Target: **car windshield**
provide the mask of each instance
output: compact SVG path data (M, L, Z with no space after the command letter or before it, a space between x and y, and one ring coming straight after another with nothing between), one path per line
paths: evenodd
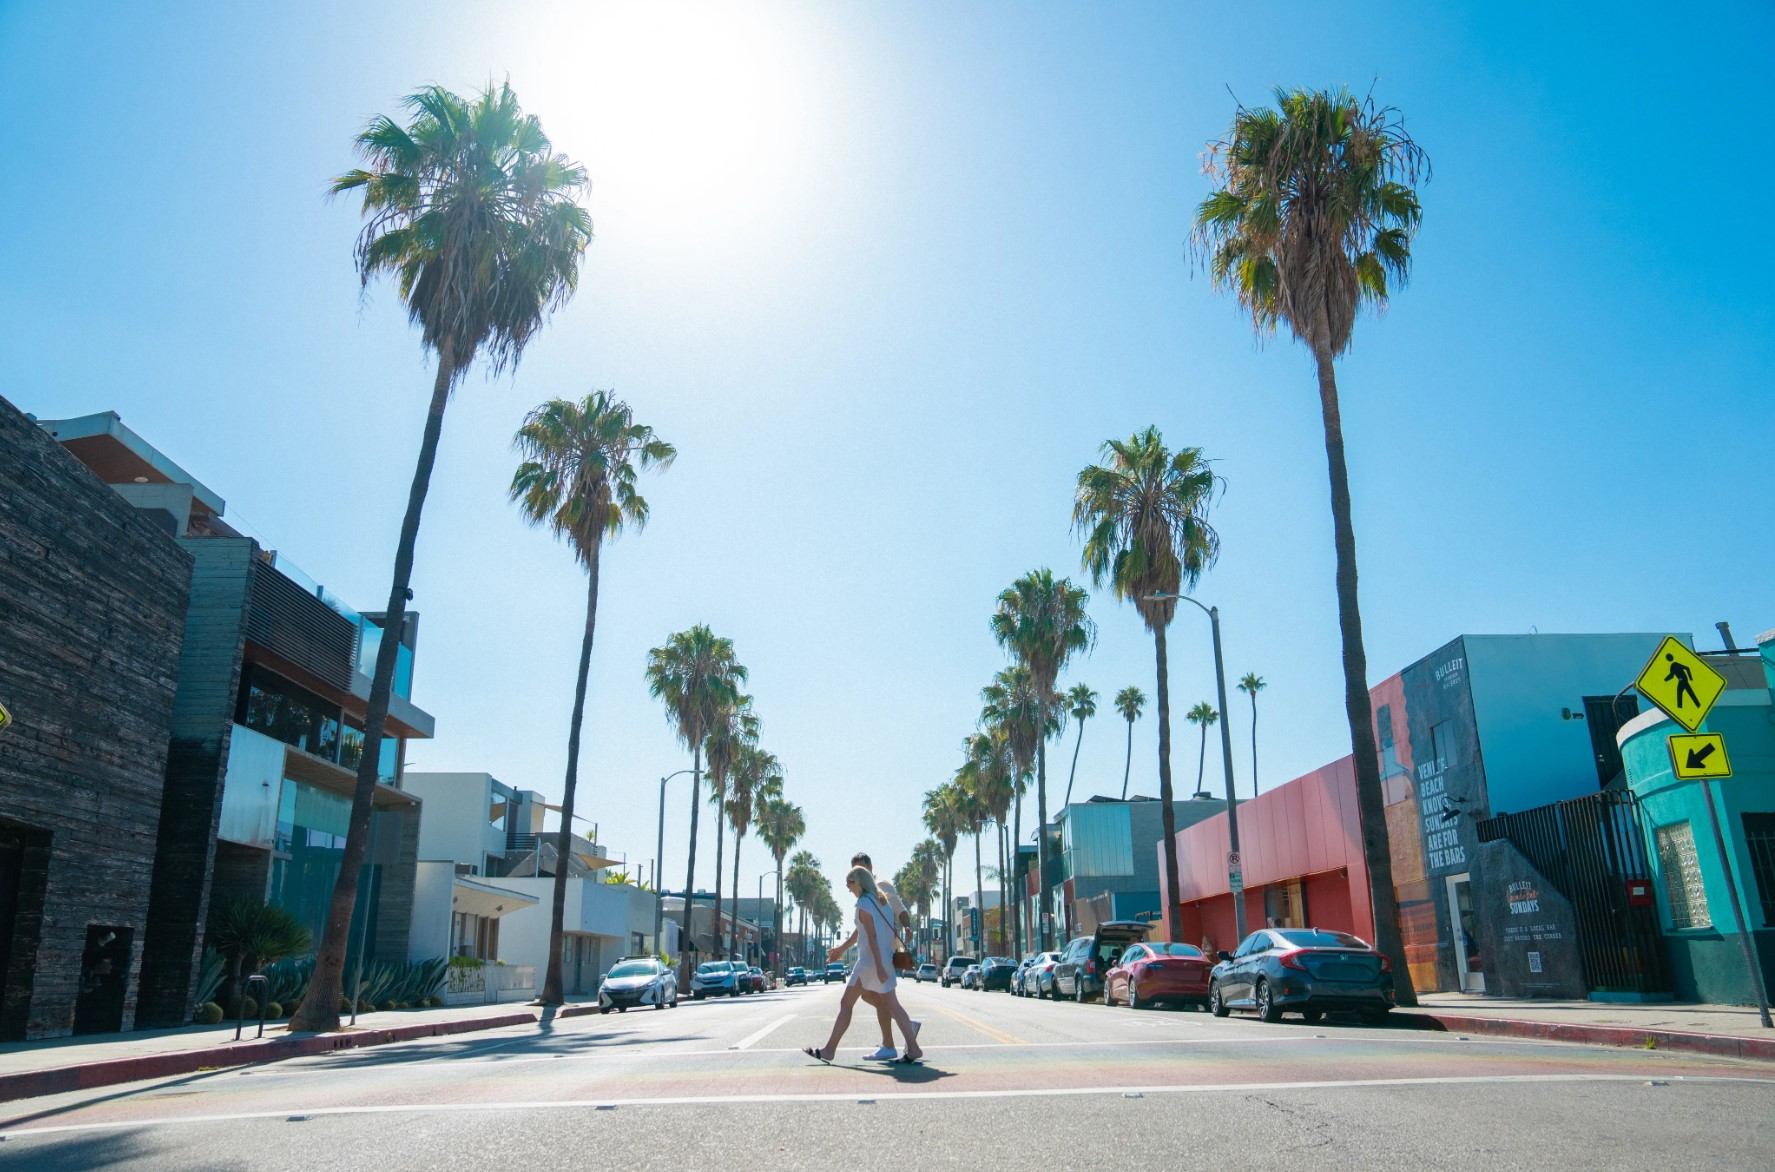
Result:
M951 957L949 963L950 967L965 967L976 963L974 958L962 956Z
M1332 947L1368 950L1369 945L1359 938L1347 933L1327 930L1307 929L1273 929L1272 934L1297 947Z
M706 962L699 966L698 975L718 975L727 973L729 969L729 962L718 961L716 962Z
M633 961L616 964L609 972L607 976L618 978L655 975L657 969L653 962L645 961Z
M1201 958L1204 954L1200 948L1186 944L1176 943L1174 944L1152 944L1147 946L1157 955L1190 958Z
M1003 965L1008 966L1014 963L1010 957L995 956L986 958L985 964L997 966Z

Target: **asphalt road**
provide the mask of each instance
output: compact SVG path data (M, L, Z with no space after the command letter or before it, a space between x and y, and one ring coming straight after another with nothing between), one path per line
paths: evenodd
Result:
M824 1039L840 990L823 986L364 1050L0 1105L0 1168L207 1170L558 1168L908 1169L912 1167L1315 1168L1746 1168L1775 1166L1775 1066L1675 1054L1478 1038L1340 1023L1266 1025L1249 1018L1030 1001L928 986L902 987L929 1056L918 1068L864 1062L877 1040L874 1022L861 1016L832 1067L799 1053Z

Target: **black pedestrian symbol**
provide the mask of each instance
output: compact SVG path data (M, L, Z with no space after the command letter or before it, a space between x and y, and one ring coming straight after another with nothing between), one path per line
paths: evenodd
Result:
M1676 680L1675 699L1675 707L1681 709L1683 702L1683 696L1685 692L1698 708L1701 704L1691 684L1692 669L1686 665L1675 661L1673 653L1667 653L1665 658L1671 665L1664 679L1666 681Z

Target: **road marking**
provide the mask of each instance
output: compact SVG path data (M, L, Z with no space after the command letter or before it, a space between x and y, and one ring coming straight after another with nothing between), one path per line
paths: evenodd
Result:
M1028 1045L1027 1040L996 1028L969 1016L940 1005L932 1003L931 1007L941 1014L961 1024L968 1026L1005 1045Z
M57 1125L0 1130L0 1138L121 1130L270 1119L356 1115L526 1111L553 1109L609 1110L617 1107L739 1105L773 1103L856 1103L860 1096L855 1092L635 1098L605 1098L502 1102L475 1101L444 1104L390 1104L252 1111L165 1119ZM1615 1083L1645 1084L1646 1074L1501 1075L1205 1084L895 1092L874 1093L876 1102L1060 1097L1240 1093L1462 1085ZM1741 1076L1674 1076L1672 1081L1687 1085L1743 1083L1775 1088L1775 1078Z
M787 1015L772 1022L728 1048L732 1050L748 1050L756 1043L780 1027L797 1019L795 1015Z

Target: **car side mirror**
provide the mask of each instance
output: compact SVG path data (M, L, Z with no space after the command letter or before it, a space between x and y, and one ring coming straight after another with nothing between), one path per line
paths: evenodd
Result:
M1223 961L1229 961L1233 959L1232 954L1224 950L1220 950L1215 953L1218 960Z

